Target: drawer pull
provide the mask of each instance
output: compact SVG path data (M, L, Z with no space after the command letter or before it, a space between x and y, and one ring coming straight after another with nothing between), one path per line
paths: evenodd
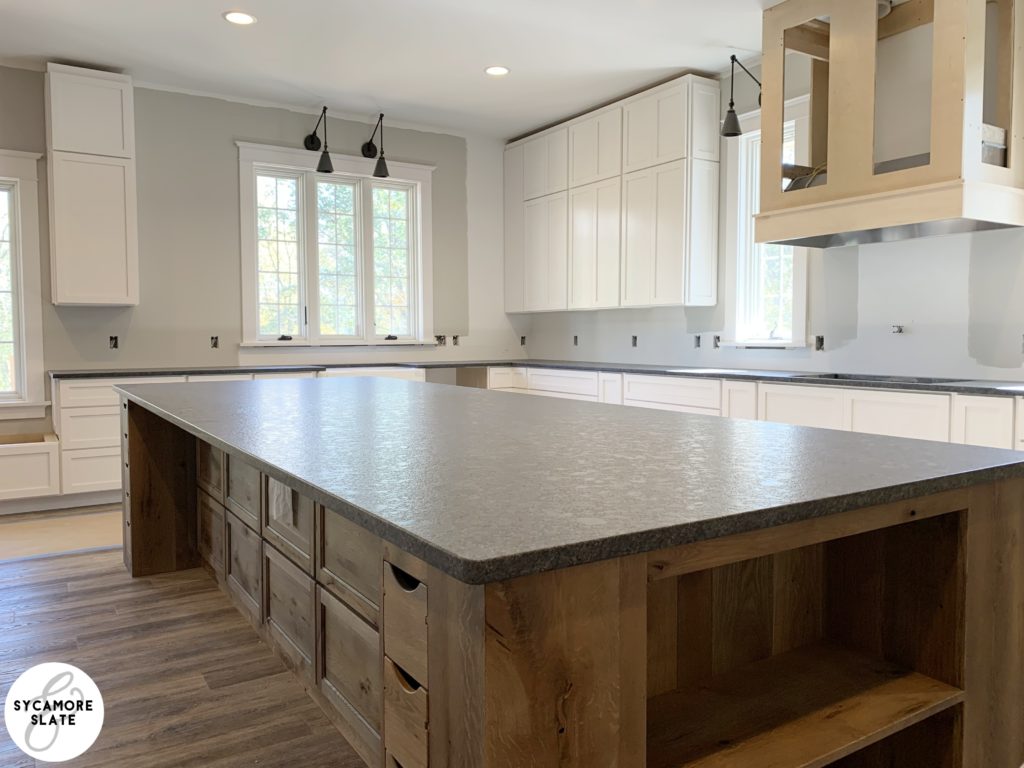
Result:
M405 592L413 593L418 588L422 582L410 574L394 565L389 563L391 569L396 582Z
M417 680L410 675L397 664L392 662L399 683L406 693L414 693L423 687Z

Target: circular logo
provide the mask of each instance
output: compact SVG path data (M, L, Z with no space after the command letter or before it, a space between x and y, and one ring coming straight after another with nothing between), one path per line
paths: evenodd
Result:
M104 718L104 706L102 696L97 686L85 672L69 664L51 662L34 666L19 676L7 693L4 714L6 728L15 744L27 755L43 762L63 762L78 757L90 748L100 733Z

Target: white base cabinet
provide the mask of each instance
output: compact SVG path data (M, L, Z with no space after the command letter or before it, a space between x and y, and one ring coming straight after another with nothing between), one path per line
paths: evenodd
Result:
M1015 406L1016 412L1015 446L1016 450L1024 451L1024 398L1016 398Z
M60 492L58 441L55 435L32 435L28 436L0 437L0 500L20 499L54 495Z
M1010 398L987 396L973 396L954 394L953 398L952 419L952 442L964 444L1009 449L1014 448L1014 400Z
M757 420L757 383L752 381L723 380L721 396L721 416L731 418Z
M835 429L845 429L843 390L837 388L772 384L760 384L758 388L758 416L759 420L802 426Z
M623 375L616 373L607 373L601 372L599 375L599 401L603 403L622 405L623 403Z
M950 441L950 396L946 394L931 394L912 392L880 391L869 389L844 390L844 429L856 432L946 442Z
M721 381L717 379L689 378L668 376L625 374L623 378L623 404L628 405L678 411L721 415Z
M426 381L425 370L420 368L386 367L361 367L326 369L318 374L321 378L342 377L378 377L393 378L411 381Z

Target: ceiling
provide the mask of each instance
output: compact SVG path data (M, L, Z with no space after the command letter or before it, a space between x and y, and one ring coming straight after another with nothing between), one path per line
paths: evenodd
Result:
M47 59L122 70L142 83L316 110L323 103L333 110L370 119L380 110L396 121L507 138L560 119L683 71L723 72L730 54L749 55L760 50L761 11L779 0L475 0L178 0L162 3L145 0L0 0L0 63L39 69ZM258 24L239 28L222 20L221 12L237 8L258 16ZM510 67L513 73L502 79L488 78L482 70L493 63Z

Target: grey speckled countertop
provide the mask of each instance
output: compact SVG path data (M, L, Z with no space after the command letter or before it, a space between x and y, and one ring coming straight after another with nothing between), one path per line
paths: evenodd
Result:
M482 583L776 525L1024 474L1024 453L554 399L517 397L500 392L380 378L333 378L187 384L138 384L121 389L131 400L217 446L250 459L261 469L464 582Z

